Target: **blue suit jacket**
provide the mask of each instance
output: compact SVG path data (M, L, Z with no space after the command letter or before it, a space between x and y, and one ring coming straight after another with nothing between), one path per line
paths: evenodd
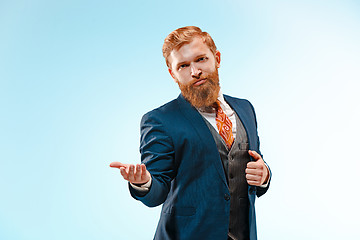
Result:
M197 110L193 107L180 94L178 98L144 115L141 122L141 142L140 146L141 160L147 167L152 176L152 184L148 193L143 196L130 187L131 195L151 208L163 204L162 211L154 239L187 239L199 239L216 240L227 239L229 224L230 203L229 199L230 195L225 174L217 147L210 130ZM260 153L255 112L251 104L247 100L239 99L224 95L225 100L234 110L242 121L247 133L250 149ZM256 240L255 201L255 195L259 196L265 193L268 188L249 186L248 193L250 204L249 219L251 240Z

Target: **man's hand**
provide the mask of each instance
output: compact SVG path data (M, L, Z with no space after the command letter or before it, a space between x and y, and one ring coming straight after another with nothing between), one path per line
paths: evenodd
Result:
M269 176L269 171L263 160L259 154L255 151L253 151L249 150L248 152L250 156L252 156L255 160L248 163L245 171L246 173L246 178L249 185L260 186L264 184L268 180Z
M144 164L136 164L136 166L132 164L125 164L118 162L112 162L109 167L118 168L119 168L121 174L123 178L133 184L144 184L148 182L151 178L151 175Z

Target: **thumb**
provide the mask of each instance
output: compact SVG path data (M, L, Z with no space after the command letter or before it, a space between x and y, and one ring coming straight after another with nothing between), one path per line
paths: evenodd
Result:
M262 158L261 157L256 151L249 150L248 152L250 156L254 158L255 161L256 159L256 161Z
M125 167L126 167L126 165L120 162L112 162L111 164L110 162L110 167L116 168Z

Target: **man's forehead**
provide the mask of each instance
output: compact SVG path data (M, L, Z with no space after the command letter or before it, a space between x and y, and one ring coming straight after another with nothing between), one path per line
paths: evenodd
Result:
M201 47L199 48L209 49L209 48L205 42L205 40L200 37L194 37L192 40L183 44L179 47L173 50L171 53L175 52L180 52L188 48Z
M194 57L205 54L210 53L212 53L210 49L202 38L198 37L195 37L192 41L184 44L179 48L175 49L170 52L169 59L171 63L179 62L189 60Z

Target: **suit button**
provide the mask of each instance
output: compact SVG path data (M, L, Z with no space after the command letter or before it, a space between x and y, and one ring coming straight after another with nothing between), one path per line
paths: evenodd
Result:
M226 194L225 193L224 198L226 201L230 200L230 195Z

